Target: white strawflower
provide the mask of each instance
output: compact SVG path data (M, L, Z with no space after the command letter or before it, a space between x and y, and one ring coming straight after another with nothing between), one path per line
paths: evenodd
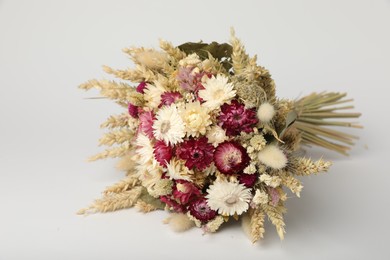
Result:
M174 144L178 143L182 141L184 136L185 136L184 123L180 116L176 107L173 103L172 105L163 107L159 109L156 115L156 119L153 124L152 129L153 127L153 134L157 140L163 140L167 144Z
M280 148L275 145L266 145L258 154L258 158L260 162L271 168L276 169L280 169L284 168L287 164L288 161L286 156Z
M268 203L269 199L268 195L265 191L261 191L258 189L257 189L254 196L252 200L255 205L266 204Z
M200 63L201 63L201 61L199 57L196 53L193 53L179 61L179 65L182 67L188 67L186 66L194 67Z
M206 127L212 123L210 117L209 112L207 108L201 105L199 101L191 102L186 104L184 108L180 109L180 114L185 126L185 130L188 136L198 137L201 133L203 136L206 132Z
M177 180L179 179L184 180L191 181L191 178L190 178L193 173L193 172L186 167L183 161L180 160L175 158L172 158L168 164L166 165L167 169L166 168L167 176L171 179Z
M146 88L144 90L144 98L146 102L146 106L153 109L158 108L158 107L161 103L161 96L166 90L157 80L156 82L155 80L154 85L150 84L147 84Z
M249 206L249 202L252 196L250 190L241 184L224 180L220 180L214 182L207 191L207 196L208 202L207 202L211 209L218 211L219 214L226 215L233 215L235 214L240 215L247 210Z
M144 165L149 163L150 162L154 159L154 148L149 138L145 135L141 133L139 133L136 139L135 143L137 147L136 150L136 154L139 155L139 160L138 158L139 163Z
M275 114L275 110L273 106L269 103L268 102L266 103L261 104L257 112L257 115L260 121L264 123L269 123Z
M205 81L202 85L206 88L199 91L199 95L205 102L203 105L211 109L217 109L223 104L229 101L236 96L236 92L233 88L233 84L228 82L228 77L220 74L215 77L209 78L206 77Z
M280 186L282 180L281 179L279 176L273 176L266 174L261 174L259 180L260 178L260 181L265 183L268 186L275 188L279 186Z
M223 130L220 126L214 125L216 126L211 127L211 129L207 131L206 137L207 137L209 142L215 147L219 146L217 145L227 140L228 138L224 129Z

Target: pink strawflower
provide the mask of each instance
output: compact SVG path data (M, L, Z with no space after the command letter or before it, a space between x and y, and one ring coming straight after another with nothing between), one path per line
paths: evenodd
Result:
M170 208L174 211L180 213L185 213L186 211L186 206L180 204L176 201L168 196L160 196L160 201L164 203Z
M159 162L161 166L165 167L167 163L171 160L173 154L173 150L171 146L167 145L164 141L160 140L156 142L154 146L154 153L155 159Z
M143 94L144 93L144 89L146 88L147 83L144 81L140 83L139 84L136 88L136 91Z
M146 135L150 138L153 138L153 127L152 129L154 119L155 119L153 112L149 111L148 112L144 112L139 115L140 125L139 124L139 129Z
M211 209L207 203L207 199L203 197L199 197L198 199L191 202L189 206L189 210L192 216L199 220L203 223L205 223L214 218L217 214L217 212Z
M195 168L201 171L205 169L210 165L213 160L213 154L214 148L212 144L208 143L208 139L206 137L202 137L198 139L192 138L184 141L176 150L176 155L181 159L186 161L185 165L190 169Z
M258 178L258 175L256 174L247 174L241 173L238 177L239 182L248 188L252 188L255 184Z
M202 77L205 75L209 76L210 75L204 72L193 72L194 68L188 67L183 67L179 69L179 71L177 77L180 86L185 90L196 92L201 89L205 89L204 88L201 82L202 81Z
M218 118L219 124L224 130L225 128L227 136L232 136L239 135L241 131L248 133L252 132L254 127L258 122L255 110L251 109L246 109L244 105L240 103L236 100L232 100L230 104L225 103L221 108L221 112Z
M270 202L272 206L277 206L277 203L278 205L280 199L280 195L277 189L272 187L268 187L268 192L271 198L271 201Z
M161 96L161 105L160 103L159 108L165 105L166 106L168 106L175 102L177 100L183 97L182 96L179 92L164 92Z
M190 182L183 180L176 180L176 184L173 188L173 190L172 194L174 198L182 204L184 205L186 204L191 200L195 198L200 196L200 192L199 190L195 185Z
M214 161L215 165L220 172L226 174L233 174L240 173L244 168L248 166L250 159L246 151L239 143L232 141L226 141L220 144L219 144L214 153Z

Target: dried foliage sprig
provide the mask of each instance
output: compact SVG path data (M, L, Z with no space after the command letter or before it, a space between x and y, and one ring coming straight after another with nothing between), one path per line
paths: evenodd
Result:
M299 197L304 187L298 177L327 172L332 163L322 159L314 160L300 156L301 145L317 145L346 155L357 137L331 128L342 127L362 128L359 124L348 121L359 117L360 113L347 112L354 107L346 103L351 101L341 93L314 93L297 100L280 99L275 96L275 84L268 70L257 64L257 57L248 55L244 46L232 30L230 43L185 43L177 47L164 40L159 41L161 50L131 47L123 50L135 64L133 69L117 70L105 66L103 70L124 81L90 80L79 87L85 90L95 88L99 90L102 97L111 99L128 110L124 113L110 117L100 126L108 130L99 141L100 145L110 146L107 150L93 156L91 160L119 157L118 169L125 171L125 178L103 191L103 197L78 213L83 214L112 211L132 207L145 213L160 209L172 212L165 222L176 231L184 231L194 226L202 228L206 234L215 232L229 219L242 220L243 227L253 243L264 237L266 218L274 225L280 238L284 239L285 231L284 215L286 211L284 204L288 197L287 190Z

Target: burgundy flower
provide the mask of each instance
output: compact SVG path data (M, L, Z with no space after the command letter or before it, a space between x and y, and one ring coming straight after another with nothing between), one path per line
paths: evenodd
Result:
M176 201L168 196L160 196L160 201L164 203L170 208L174 211L180 213L185 213L186 211L186 207L180 204Z
M181 159L186 161L185 165L190 169L194 168L194 167L201 171L205 169L210 165L213 160L213 153L214 147L209 143L207 137L202 137L198 139L192 138L183 142L176 150L176 155Z
M136 88L136 91L143 94L144 93L144 89L146 88L147 83L144 81L140 83L139 84Z
M258 121L255 110L251 109L246 109L244 105L240 103L236 100L232 100L231 104L224 103L221 108L221 112L218 118L219 124L222 128L226 130L227 135L230 136L239 135L241 131L248 133L252 132L254 127Z
M240 174L238 177L239 182L248 188L252 188L255 184L258 178L258 175L256 174Z
M152 125L153 127L153 121L155 118L153 112L149 111L148 112L144 112L139 115L140 122L139 129L146 135L150 138L153 138L153 130Z
M248 166L250 159L246 151L239 143L232 141L226 141L220 144L219 144L214 153L214 161L215 165L220 172L226 174L233 174L241 172L244 168Z
M138 118L138 115L141 110L142 112L142 108L141 108L130 103L128 105L128 111L130 115L134 118Z
M204 223L207 222L212 219L216 216L217 212L213 210L208 206L207 201L204 197L200 197L196 200L191 202L189 208L189 210L192 216Z
M169 162L171 159L173 154L173 150L171 146L167 145L164 141L160 140L156 142L154 146L154 153L155 159L159 162L161 166L165 167L168 161Z
M177 200L182 204L187 204L190 200L199 196L200 196L200 192L198 188L193 184L190 182L183 180L176 180L176 184L173 188L173 192L172 193L173 197Z
M161 105L160 103L159 108L165 105L168 106L175 102L177 100L183 97L182 96L179 92L164 92L161 96Z

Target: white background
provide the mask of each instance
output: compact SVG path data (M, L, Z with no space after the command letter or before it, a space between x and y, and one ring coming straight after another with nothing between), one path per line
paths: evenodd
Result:
M152 259L390 259L388 247L390 182L389 160L390 18L390 0L352 1L142 1L24 1L0 0L0 259L137 259L141 256ZM334 160L334 164L329 173L304 179L305 188L301 199L291 198L288 203L286 240L280 242L272 226L267 225L266 238L261 242L252 246L237 223L228 224L218 234L202 236L201 230L195 229L183 234L174 233L161 222L167 215L164 211L144 215L133 209L109 214L99 214L86 217L77 216L75 212L97 198L103 189L121 178L122 174L114 169L114 161L105 161L89 164L84 159L99 151L97 140L102 133L97 127L110 114L120 112L120 108L106 100L92 100L83 98L96 96L97 92L85 93L76 88L80 83L93 78L110 78L100 70L103 63L119 69L133 66L120 49L133 45L137 46L158 47L158 39L163 38L178 44L188 41L228 41L230 25L235 27L238 37L242 39L251 55L258 54L260 63L270 69L277 84L277 96L293 98L315 91L347 91L355 100L356 110L363 112L360 122L366 127L363 131L350 131L361 137L349 158L321 150L315 150L310 154Z

